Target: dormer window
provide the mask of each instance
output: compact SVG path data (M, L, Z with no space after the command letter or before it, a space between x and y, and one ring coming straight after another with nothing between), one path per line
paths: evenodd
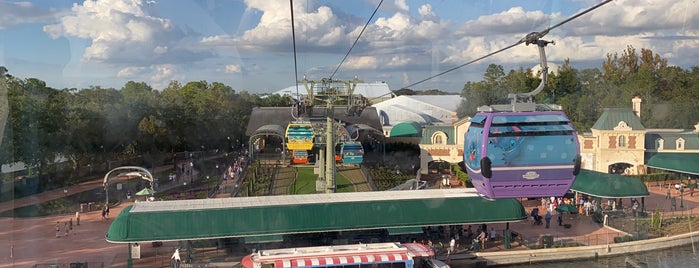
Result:
M445 133L440 131L438 131L434 133L431 138L432 144L446 145L447 141L447 137Z
M676 149L679 150L684 150L685 144L685 140L682 138L678 138L676 141Z
M658 151L662 151L664 146L664 140L661 138L657 139L656 138L655 144L656 148Z
M618 139L618 147L626 147L626 136L622 135L620 135Z

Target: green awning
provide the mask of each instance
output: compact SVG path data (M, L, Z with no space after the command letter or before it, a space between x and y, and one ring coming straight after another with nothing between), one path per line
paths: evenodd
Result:
M126 207L122 211L113 221L106 235L106 240L115 243L161 241L279 235L301 233L397 228L418 226L512 222L526 219L527 215L521 203L515 199L487 200L477 195L474 189L473 189L366 192L284 196L223 198L148 202L142 202ZM287 203L273 203L280 200Z
M588 170L582 169L576 178L571 188L571 190L594 196L606 198L615 198L638 197L649 196L650 194L645 184L637 178Z
M422 133L422 128L420 124L414 121L408 121L397 124L391 129L390 134L391 137L420 137Z
M279 242L283 242L283 235L265 235L261 236L249 236L244 238L246 244L264 243Z
M387 228L389 235L411 234L419 234L423 233L423 229L420 227L401 227L397 228Z
M647 161L647 166L653 168L695 175L699 175L699 153L654 153Z

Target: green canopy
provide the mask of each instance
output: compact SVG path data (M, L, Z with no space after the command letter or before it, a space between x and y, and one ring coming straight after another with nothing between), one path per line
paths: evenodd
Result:
M645 184L637 178L613 174L604 173L590 170L582 169L576 178L571 188L571 190L594 196L606 198L614 198L637 197L649 196L650 194Z
M420 137L422 133L422 128L420 124L414 121L406 121L395 125L390 132L390 137Z
M155 191L147 187L143 189L135 194L137 196L147 196L152 195L156 192Z
M648 159L647 164L648 167L677 172L691 174L695 175L699 175L699 165L696 163L699 163L699 154L693 153L655 153Z
M488 200L477 195L474 189L434 189L434 190L369 192L279 196L245 197L163 201L155 202L141 202L125 207L119 215L112 221L106 237L107 241L115 243L158 241L168 241L233 237L246 237L247 242L248 237L259 236L264 240L274 235L321 232L398 228L420 226L512 222L525 220L528 216L521 203L515 199L504 199Z

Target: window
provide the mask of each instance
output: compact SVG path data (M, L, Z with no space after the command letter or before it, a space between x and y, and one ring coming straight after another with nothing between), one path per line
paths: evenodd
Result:
M655 140L655 146L658 151L662 151L664 146L664 140L660 138Z
M682 138L678 138L676 141L676 150L684 150L685 144L685 140Z
M626 147L626 136L622 135L620 137L619 135L618 142L618 146L621 147Z
M445 133L440 131L433 133L431 140L433 145L434 144L446 145L447 141L447 137Z

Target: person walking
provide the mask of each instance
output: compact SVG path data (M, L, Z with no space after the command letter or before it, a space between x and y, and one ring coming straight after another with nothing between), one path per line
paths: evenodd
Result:
M76 221L76 225L79 226L80 224L80 212L78 211L76 211L75 215Z
M558 225L561 226L562 226L562 220L563 220L562 218L563 212L559 211L560 212L557 212Z
M58 221L57 220L55 228L56 234L57 239L59 236L60 238L60 222Z
M174 262L174 266L175 268L179 268L181 260L179 252L179 248L177 248L173 254L171 258Z
M550 227L550 223L552 216L551 212L549 211L551 210L547 210L547 212L545 216L546 226L544 227L548 229Z

